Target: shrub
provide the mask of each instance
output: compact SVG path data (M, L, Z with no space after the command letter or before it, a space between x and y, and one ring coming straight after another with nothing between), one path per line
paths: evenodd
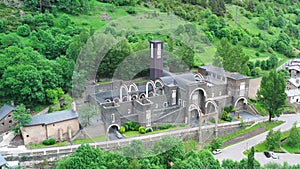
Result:
M155 131L157 130L157 126L153 126L152 128L154 132Z
M43 144L46 145L54 145L56 142L57 141L53 138L49 138L51 139L47 139L43 141Z
M43 144L46 145L50 145L49 140L47 139L43 141Z
M231 116L227 116L225 119L225 121L231 122L232 121L232 117Z
M146 133L153 132L153 129L151 128L147 128L146 131Z
M225 106L224 109L224 111L229 112L231 111L231 107L229 106Z
M129 121L130 122L126 122L125 125L125 130L128 131L138 131L140 126L137 122Z
M126 130L124 126L121 126L120 128L120 132L121 134L125 133Z
M20 36L24 37L29 36L31 31L30 32L30 28L29 25L25 24L23 25L18 27L17 30L17 34Z
M228 114L227 111L223 111L222 114L221 119L225 120L226 118L227 116L228 118Z
M130 7L131 8L129 8L125 11L129 14L133 15L137 13L135 9Z
M140 134L145 134L146 132L146 128L144 126L140 126L138 130Z
M49 144L52 145L56 143L56 140L54 138L50 138L49 140Z

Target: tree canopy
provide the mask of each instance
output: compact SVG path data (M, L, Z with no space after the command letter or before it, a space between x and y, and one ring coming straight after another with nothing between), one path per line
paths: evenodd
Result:
M285 92L286 86L286 81L284 75L281 73L279 73L275 70L271 70L268 75L264 76L262 79L260 88L257 94L259 101L261 101L269 113L269 122L273 118L277 116L277 117L281 115L283 106L286 104L286 98L287 96Z

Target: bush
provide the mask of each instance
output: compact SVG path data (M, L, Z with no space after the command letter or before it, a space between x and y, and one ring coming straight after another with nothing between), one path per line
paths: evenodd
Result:
M151 128L147 128L146 131L146 133L153 132L153 129Z
M146 132L146 128L144 126L140 126L138 130L140 134L145 134Z
M231 111L231 107L229 106L225 106L224 109L224 111L229 112Z
M49 140L49 144L52 145L56 143L56 140L54 138L50 138Z
M228 118L228 114L227 111L223 111L222 114L221 119L225 120L226 118L227 116Z
M17 34L20 36L24 37L29 36L31 31L30 32L30 28L29 25L25 24L23 25L18 27L17 30Z
M232 117L231 116L227 116L224 120L230 122L232 121Z
M121 126L120 128L120 132L121 134L125 133L126 130L124 126Z
M130 122L126 122L124 126L125 126L125 130L128 131L139 131L140 124L136 123L138 122L128 121Z
M51 139L47 139L43 141L43 144L46 145L54 145L56 142L57 141L53 138L49 138Z

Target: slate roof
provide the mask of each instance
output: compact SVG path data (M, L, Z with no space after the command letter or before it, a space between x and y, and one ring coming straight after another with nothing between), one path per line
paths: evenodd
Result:
M193 73L187 73L177 74L173 74L169 72L170 73L165 73L165 76L159 78L165 85L178 85L180 87L185 89L187 85L193 83L197 82L197 81Z
M64 111L60 111L46 114L41 115L33 116L31 122L27 125L25 126L31 126L36 125L43 124L47 125L50 124L67 120L78 118L78 114L72 110L62 110Z
M228 73L227 76L229 78L237 80L247 79L250 77L237 73Z
M6 116L12 111L16 109L16 108L7 104L4 104L0 109L0 120L4 118Z
M7 162L4 158L4 157L0 155L0 167L6 164Z
M225 74L225 70L222 68L211 65L207 65L203 66L200 66L198 67L206 70L206 71L215 73L220 75L224 75Z
M287 80L294 85L294 86L298 88L300 85L300 78L291 78ZM297 83L297 81L298 81L298 82Z

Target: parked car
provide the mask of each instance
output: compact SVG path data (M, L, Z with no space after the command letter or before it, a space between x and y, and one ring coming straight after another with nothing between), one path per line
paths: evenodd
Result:
M223 151L221 149L217 149L212 152L214 155L219 154Z
M264 152L264 155L268 158L272 157L270 156L272 155L268 152Z
M270 152L271 157L274 159L279 159L279 156L274 153L275 152Z

